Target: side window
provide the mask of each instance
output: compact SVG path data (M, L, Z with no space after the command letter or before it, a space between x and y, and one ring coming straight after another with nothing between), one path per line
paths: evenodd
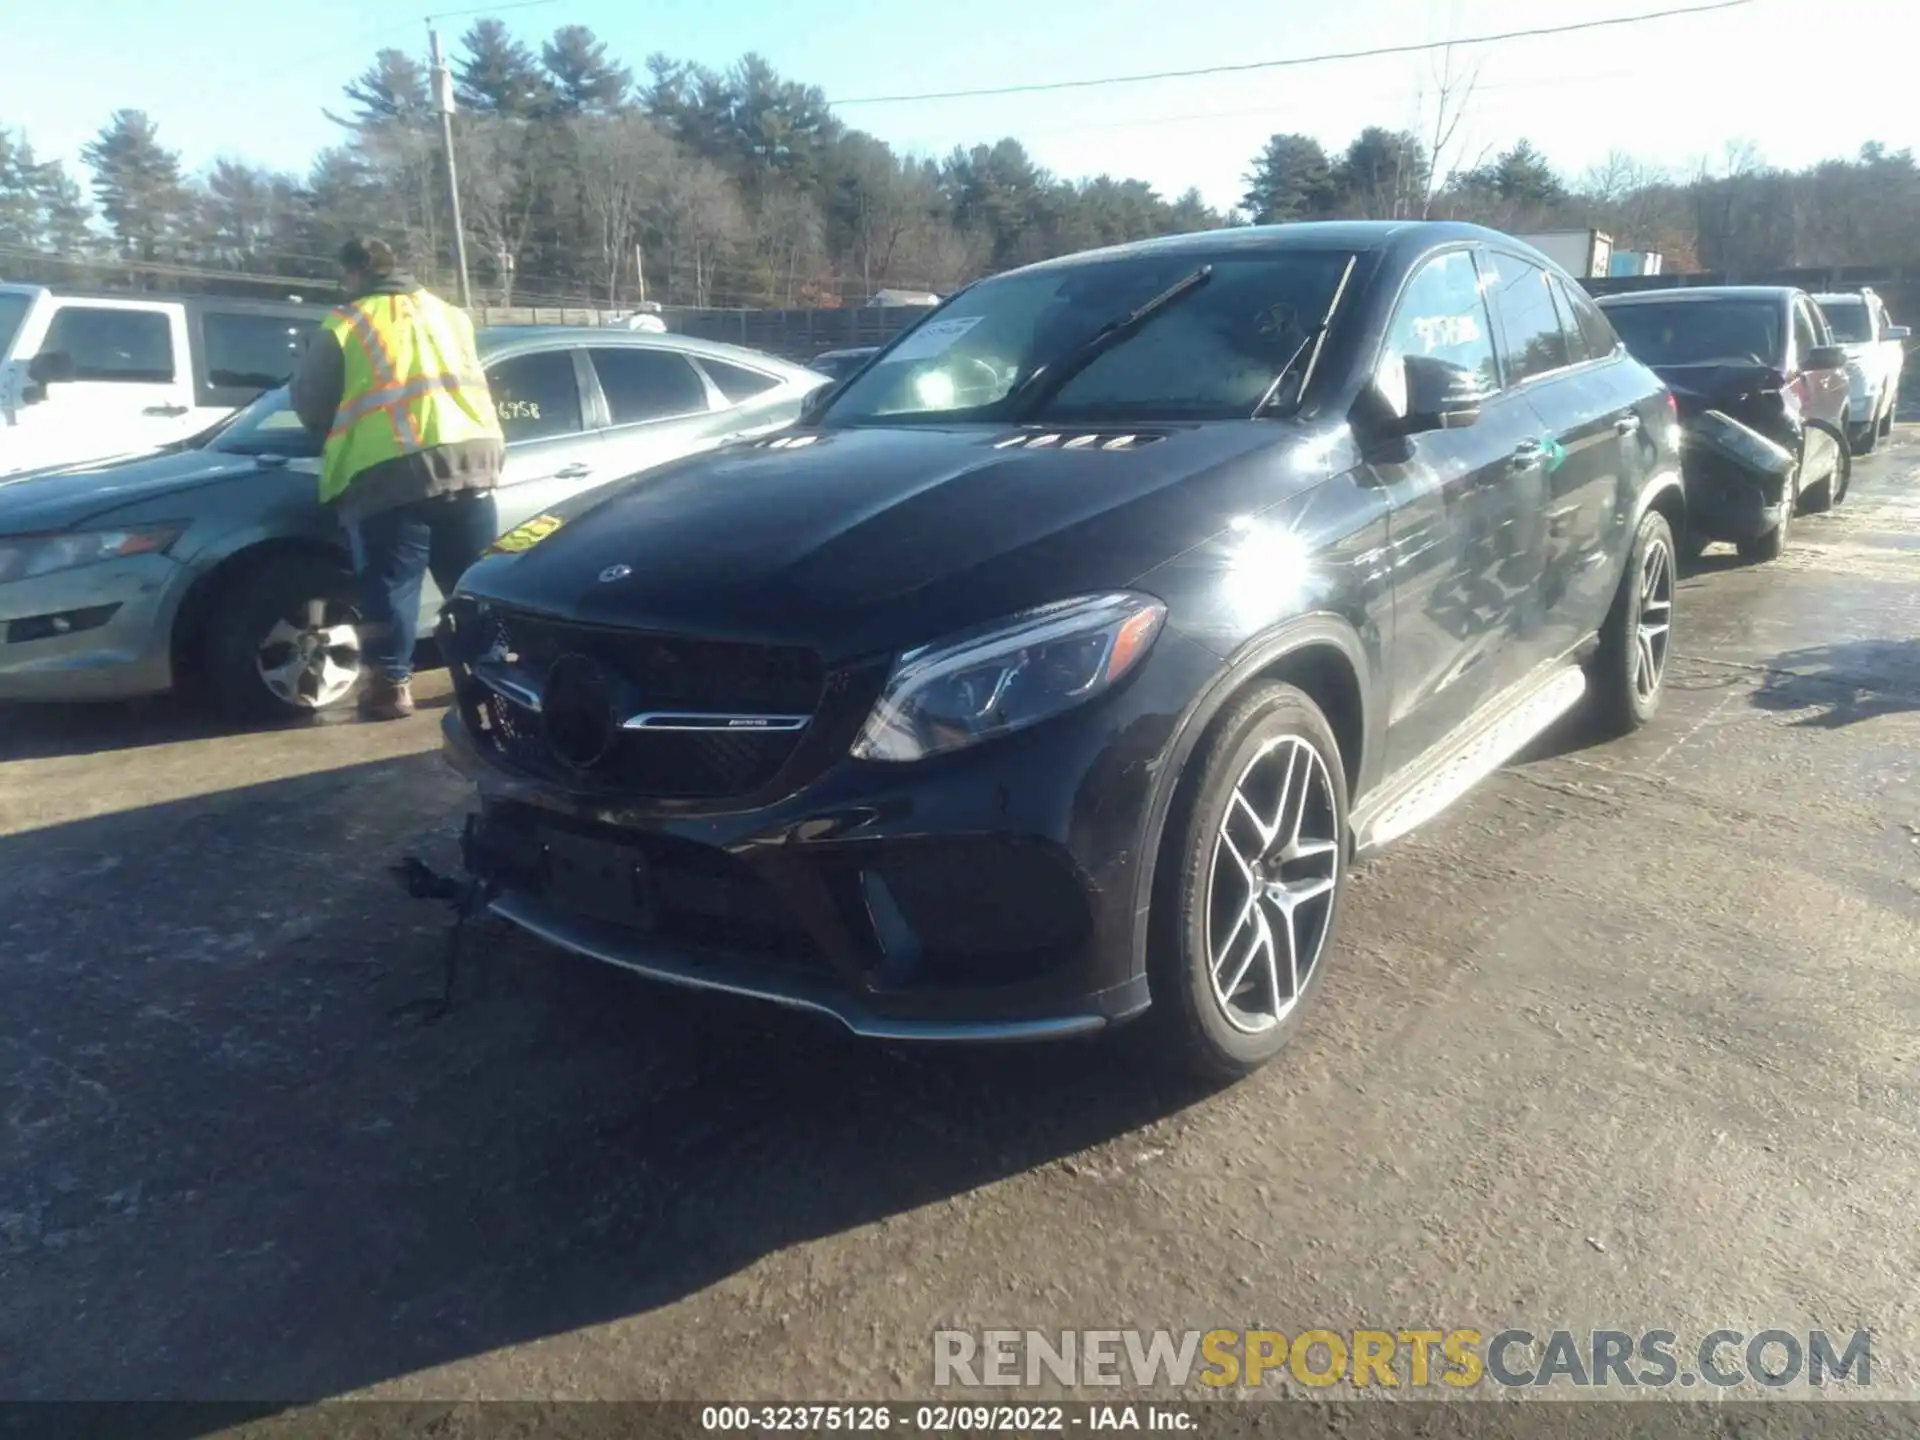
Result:
M780 379L755 370L702 356L699 363L730 404L737 404L780 384Z
M565 349L517 355L502 360L488 368L488 386L508 444L577 434L584 429L580 394L571 351Z
M72 358L75 380L129 383L164 383L174 380L175 370L170 319L165 312L70 305L57 309L40 347L43 353L63 352Z
M698 373L684 357L669 351L640 347L607 347L588 350L608 403L611 424L616 426L705 412L710 409L707 391Z
M1499 318L1506 345L1508 380L1513 384L1564 367L1570 362L1560 319L1550 291L1546 271L1513 257L1502 255L1493 258L1497 273L1491 288L1492 305Z
M1568 363L1576 365L1594 357L1589 350L1586 338L1575 318L1570 297L1565 286L1558 276L1548 273L1547 283L1559 320Z
M202 317L207 383L212 386L268 390L286 382L296 367L306 335L314 326L271 315L208 312Z
M1573 321L1578 330L1589 358L1603 358L1613 355L1621 344L1611 325L1599 308L1580 286L1556 281L1559 292L1570 309Z
M1804 365L1811 350L1819 343L1818 331L1805 303L1797 299L1792 304L1793 337L1795 350L1794 359L1797 364Z
M1407 285L1389 328L1377 377L1382 390L1399 410L1405 410L1404 374L1398 362L1409 357L1428 357L1472 371L1491 389L1498 389L1499 380L1487 309L1481 292L1479 276L1470 250L1447 251L1427 262Z

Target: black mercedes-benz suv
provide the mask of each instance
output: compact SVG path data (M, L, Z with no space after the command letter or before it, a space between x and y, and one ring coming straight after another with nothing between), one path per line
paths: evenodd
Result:
M1334 223L1219 231L1080 254L980 281L928 314L787 431L663 468L584 498L509 535L463 580L442 621L459 702L445 721L449 756L480 784L465 854L496 914L555 944L662 979L824 1011L861 1035L908 1039L1014 1039L1074 1035L1145 1015L1187 1059L1218 1075L1250 1070L1280 1050L1324 966L1354 858L1429 819L1584 697L1619 731L1642 725L1659 705L1672 631L1675 539L1684 518L1671 399L1574 285L1540 254L1496 232L1448 223Z

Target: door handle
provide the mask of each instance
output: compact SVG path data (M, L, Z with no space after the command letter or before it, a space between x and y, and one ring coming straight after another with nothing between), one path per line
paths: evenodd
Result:
M1533 441L1526 441L1516 447L1510 460L1510 468L1515 471L1524 471L1540 465L1544 458L1544 450L1540 443Z
M1642 421L1636 415L1629 415L1614 421L1614 428L1616 433L1623 437L1629 437L1639 432L1642 427Z
M555 478L580 478L591 474L593 469L590 465L580 462L574 462L562 467L555 472Z
M144 408L142 412L146 416L173 418L186 414L189 407L182 405L155 405Z

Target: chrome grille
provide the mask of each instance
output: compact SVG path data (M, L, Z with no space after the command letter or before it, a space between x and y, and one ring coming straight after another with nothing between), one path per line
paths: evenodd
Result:
M579 790L664 798L722 798L748 794L770 783L798 746L820 702L824 671L816 655L803 649L726 642L566 622L525 612L485 607L462 596L449 606L444 630L462 714L474 738L508 767ZM603 755L585 768L566 762L550 737L555 718L541 711L548 674L562 657L588 661L604 675L613 707L605 722L612 728Z

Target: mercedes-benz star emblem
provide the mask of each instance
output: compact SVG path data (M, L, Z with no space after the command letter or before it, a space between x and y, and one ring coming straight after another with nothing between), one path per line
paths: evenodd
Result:
M625 563L608 566L599 573L598 580L602 583L611 583L627 577L632 573L631 567Z
M572 768L586 770L602 762L611 753L620 733L614 714L612 693L606 676L597 663L587 657L571 653L560 656L548 671L541 699L541 722L549 745L558 758Z

